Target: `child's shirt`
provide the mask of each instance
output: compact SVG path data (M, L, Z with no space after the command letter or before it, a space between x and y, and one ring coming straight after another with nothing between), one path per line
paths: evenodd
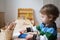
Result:
M42 23L40 24L35 27L33 27L34 32L35 31L39 31L40 33L40 35L44 36L45 35L48 40L56 40L57 38L57 30L56 23L54 21L53 23L47 26L46 27L44 23Z

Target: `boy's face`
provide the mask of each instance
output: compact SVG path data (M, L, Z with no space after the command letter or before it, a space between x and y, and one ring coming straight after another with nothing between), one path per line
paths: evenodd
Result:
M49 18L46 14L40 14L41 18L41 21L46 24L48 23L53 19Z

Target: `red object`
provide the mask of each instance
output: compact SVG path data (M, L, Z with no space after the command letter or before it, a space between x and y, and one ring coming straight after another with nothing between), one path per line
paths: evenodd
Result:
M21 31L20 34L23 34Z

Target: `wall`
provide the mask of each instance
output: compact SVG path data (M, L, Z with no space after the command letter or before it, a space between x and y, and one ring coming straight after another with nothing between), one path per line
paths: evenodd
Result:
M7 24L16 19L17 17L17 11L16 7L15 0L5 0L5 23Z
M5 12L4 5L4 0L0 0L0 12Z
M60 0L55 0L54 3L58 8L60 12ZM58 27L60 28L60 15L56 21Z
M43 5L47 4L51 4L49 3L54 4L54 0L43 0Z
M5 10L6 14L5 18L6 24L17 18L18 10L18 8L33 8L36 12L35 11L36 17L39 17L39 11L43 4L43 0L5 0ZM39 18L36 19L41 20Z
M55 4L59 8L60 11L60 3L59 3L60 1L59 0L4 0L5 4L3 3L1 3L5 5L5 12L6 12L6 15L5 15L5 21L7 25L10 22L13 20L17 19L17 15L18 15L18 8L33 8L35 10L35 15L36 15L37 20L40 22L40 19L39 19L40 17L39 17L39 11L42 6L49 3ZM57 23L58 27L60 26L60 21L59 21L60 20L60 17L57 19L56 23ZM4 11L3 9L4 9L4 7L1 7L0 9L2 9ZM2 1L2 0L1 0ZM38 17L39 17L39 18Z

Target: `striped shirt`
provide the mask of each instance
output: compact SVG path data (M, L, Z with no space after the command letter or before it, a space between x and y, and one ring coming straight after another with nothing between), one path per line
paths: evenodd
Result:
M40 33L40 35L44 36L45 35L48 40L56 40L57 38L57 30L56 23L54 21L53 23L47 26L46 27L44 23L42 23L33 28L33 30L36 30L34 31L38 30Z

